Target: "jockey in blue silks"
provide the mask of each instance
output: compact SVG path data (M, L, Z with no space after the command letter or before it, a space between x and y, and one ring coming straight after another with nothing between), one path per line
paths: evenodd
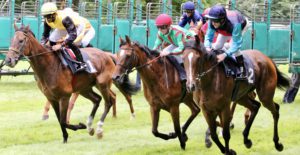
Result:
M196 30L200 30L201 26L205 23L205 19L196 9L195 11L195 6L193 2L189 1L185 3L184 2L183 10L184 8L184 12L178 24L181 27L185 27L186 24L188 24L192 27L198 29Z
M241 80L246 79L244 63L243 57L240 51L241 45L242 47L243 38L242 36L248 27L247 20L240 12L236 11L227 11L222 5L216 5L211 8L209 12L205 17L209 19L208 24L208 29L205 36L204 46L206 47L207 51L211 51L212 48L215 50L222 49L226 41L231 38L230 47L225 53L217 55L218 62L222 61L228 56L235 56L240 69L240 72L236 78ZM219 32L215 45L212 47L212 43L214 36L215 32Z

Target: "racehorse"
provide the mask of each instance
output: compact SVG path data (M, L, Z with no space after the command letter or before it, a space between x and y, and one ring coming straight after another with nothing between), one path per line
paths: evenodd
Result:
M134 66L140 75L143 83L144 95L150 106L151 115L152 123L152 132L154 136L167 140L172 139L178 137L182 149L185 149L187 138L186 131L188 127L200 111L199 107L194 103L191 93L186 93L185 89L183 89L177 71L169 61L165 61L165 59L160 57L158 52L151 50L147 47L139 44L135 42L132 43L129 37L126 35L126 42L120 37L120 49L119 56L116 69L113 75L113 80L117 83L122 84L123 80L123 76L128 74L133 70ZM160 133L158 130L159 116L161 108L162 109L170 113L172 118L175 131L168 134ZM191 110L191 114L188 119L180 130L179 110L179 106L181 102L185 103Z
M70 129L75 131L79 129L88 129L90 135L93 135L94 131L92 124L95 115L103 96L105 103L105 110L97 124L97 128L96 132L99 139L103 134L103 130L102 128L105 118L111 107L115 102L116 94L111 90L112 78L112 74L115 68L115 65L112 58L104 52L95 48L86 48L80 49L88 55L97 72L93 74L89 74L85 72L81 72L77 74L73 75L70 69L63 66L57 52L55 52L39 44L34 35L28 26L21 26L19 29L15 24L15 33L5 60L6 65L13 67L17 64L19 59L23 57L28 59L30 64L33 69L38 81L39 87L42 92L51 103L60 124L63 135L63 142L66 143L68 139L68 134L66 128ZM66 124L66 117L70 95L74 92L78 92L79 94L92 101L93 107L87 122L87 126L81 122L78 125ZM119 85L123 90L120 92L126 92L125 96L128 97L135 92L127 77L124 85ZM102 97L92 90L95 85L102 95Z
M233 78L227 78L224 71L224 66L218 63L217 62L216 54L213 52L207 52L205 48L198 38L196 36L195 39L187 42L183 51L184 64L187 74L187 89L192 91L197 89L196 94L199 101L200 107L211 131L211 136L213 140L218 146L222 153L229 154L236 154L234 150L229 149L230 131L229 132L230 115L230 106L231 98L235 83ZM257 50L246 50L242 52L244 56L252 62L254 66L253 74L249 75L255 77L254 84L249 85L247 81L241 81L236 102L248 108L251 112L249 119L243 132L245 146L249 149L252 145L252 141L248 137L250 128L260 107L260 103L249 96L248 93L256 89L257 95L262 104L272 113L274 122L274 131L273 140L276 148L279 152L283 150L283 146L279 141L278 131L279 109L279 105L273 101L273 99L276 87L282 88L287 88L289 85L289 79L284 76L278 69L272 60ZM222 128L223 126L223 137L225 141L225 146L220 142L216 132L216 116L220 117Z

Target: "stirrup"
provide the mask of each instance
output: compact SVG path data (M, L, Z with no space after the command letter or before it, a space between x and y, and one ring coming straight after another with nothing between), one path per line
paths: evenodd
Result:
M77 67L75 72L77 73L78 72L85 70L87 66L85 63L81 63L77 65L79 66Z

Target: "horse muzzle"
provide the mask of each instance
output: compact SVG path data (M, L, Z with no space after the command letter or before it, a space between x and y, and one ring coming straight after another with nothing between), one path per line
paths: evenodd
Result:
M193 83L189 83L188 85L187 83L187 88L186 88L189 93L190 93L196 90L196 85Z
M8 58L8 56L5 60L5 65L11 67L12 68L17 64L17 60L16 59Z
M123 78L119 75L114 75L113 74L112 79L116 84L120 84L123 83Z

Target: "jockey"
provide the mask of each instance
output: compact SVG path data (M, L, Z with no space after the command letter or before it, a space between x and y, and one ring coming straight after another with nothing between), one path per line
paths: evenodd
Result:
M95 35L95 30L91 25L88 20L78 15L79 14L70 9L58 10L56 4L49 2L43 4L41 9L41 13L44 17L45 20L44 25L44 30L42 39L41 43L46 43L49 39L51 47L53 45L53 50L57 50L61 48L62 45L66 45L71 48L74 53L79 61L81 62L77 71L84 70L86 66L84 62L80 51L77 46L85 47L90 46L89 43ZM63 41L63 43L55 46L54 45L65 36L67 36ZM54 29L51 35L50 34L50 30Z
M240 73L237 77L237 80L241 80L246 79L246 74L245 70L243 57L240 51L240 49L242 45L243 40L242 36L243 32L241 32L247 30L247 21L245 17L241 15L238 11L226 11L224 7L220 5L215 5L210 9L208 14L205 17L209 19L208 25L208 29L206 33L205 38L204 46L206 47L207 51L211 51L212 46L212 42L214 37L215 32L218 32L218 35L216 43L213 48L214 50L222 49L226 41L232 37L231 42L230 48L223 53L217 56L218 62L222 61L228 56L235 55L238 64L240 69Z
M193 2L189 1L185 3L184 4L183 9L184 7L185 12L182 16L178 24L179 26L184 27L188 23L191 27L195 27L197 29L195 30L200 30L201 26L205 23L205 20L203 16L196 10L195 11L195 6Z
M192 33L185 29L179 26L171 26L172 22L172 20L170 16L166 14L162 14L157 17L155 22L158 29L157 37L153 49L157 51L164 41L165 42L169 43L170 45L163 49L161 53L160 52L160 56L166 56L172 53L173 54L177 56L167 56L171 63L172 63L179 73L180 79L182 83L186 81L186 74L184 68L180 64L184 62L183 61L180 55L179 55L182 51L184 47L184 42L188 39L193 37L194 36Z

